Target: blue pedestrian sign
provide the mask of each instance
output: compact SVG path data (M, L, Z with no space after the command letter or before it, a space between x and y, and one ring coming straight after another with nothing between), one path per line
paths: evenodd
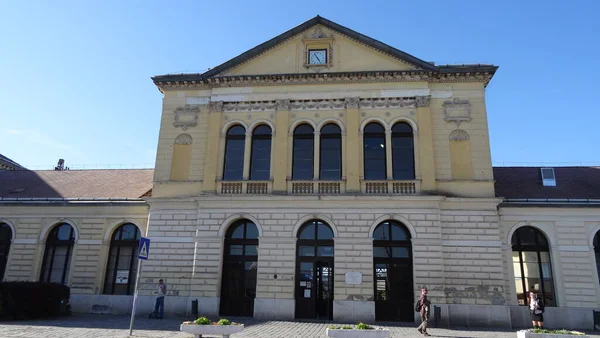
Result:
M150 239L148 238L142 237L140 238L138 254L138 259L147 260L148 260L149 251L150 247Z

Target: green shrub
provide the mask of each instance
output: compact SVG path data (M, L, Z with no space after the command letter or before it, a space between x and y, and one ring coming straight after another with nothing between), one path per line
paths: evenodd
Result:
M341 327L341 329L348 330L350 330L354 328L350 325L345 325Z
M227 319L221 319L216 323L219 325L231 325L231 321Z
M540 329L536 329L538 328L532 330L535 333L555 334L575 335L585 335L581 332L565 330L556 330Z
M336 330L340 329L340 327L335 325L331 325L327 327L331 330Z
M69 302L70 296L70 288L64 285L55 283L29 282L0 282L0 319L32 319L65 315L70 315L71 311Z
M374 329L368 325L361 322L357 324L356 328L359 330L367 330Z
M210 320L206 317L201 317L197 319L193 322L197 325L209 325L211 323Z

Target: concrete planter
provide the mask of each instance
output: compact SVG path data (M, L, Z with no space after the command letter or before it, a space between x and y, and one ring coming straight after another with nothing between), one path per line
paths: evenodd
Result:
M565 334L561 334L539 333L535 333L528 330L522 330L517 332L517 338L576 338L574 337L581 338L589 338L589 336L587 335Z
M208 335L217 335L222 336L226 338L232 334L241 332L244 328L244 325L205 325L185 324L180 325L180 331L192 334L197 338L201 338L203 334Z
M386 329L378 329L362 330L352 329L348 330L340 329L331 329L327 328L326 333L328 337L351 338L386 338L390 337L390 332Z

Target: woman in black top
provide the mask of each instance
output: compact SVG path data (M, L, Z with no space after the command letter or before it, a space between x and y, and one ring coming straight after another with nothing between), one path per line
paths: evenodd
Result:
M530 300L529 304L530 308L530 314L532 319L533 327L543 329L543 319L544 305L541 299L537 295L534 291L530 291L529 296Z

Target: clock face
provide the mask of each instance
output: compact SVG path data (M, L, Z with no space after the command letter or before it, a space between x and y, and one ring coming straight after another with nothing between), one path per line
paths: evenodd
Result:
M309 63L312 64L326 64L327 62L327 54L326 50L310 50L309 53Z

